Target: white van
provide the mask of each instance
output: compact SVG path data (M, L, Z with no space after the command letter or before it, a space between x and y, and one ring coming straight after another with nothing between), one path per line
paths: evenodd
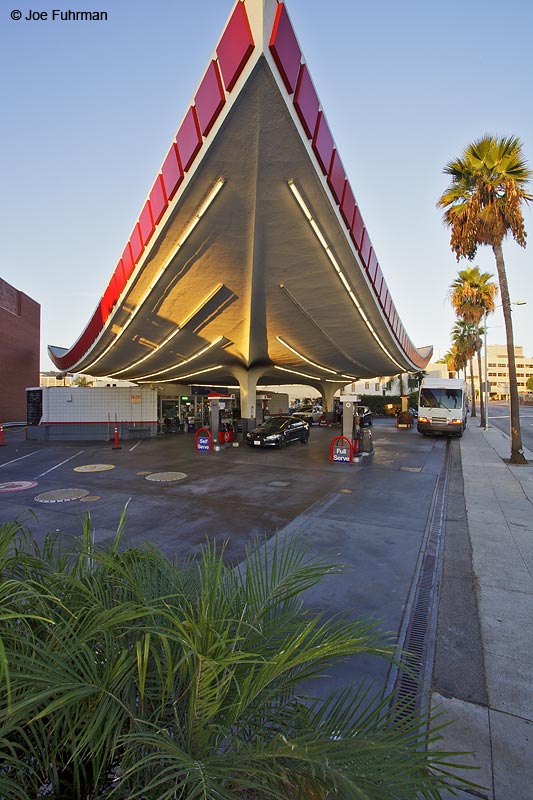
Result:
M439 433L461 437L466 427L469 405L466 381L458 379L426 378L421 384L419 393L417 429L421 434Z

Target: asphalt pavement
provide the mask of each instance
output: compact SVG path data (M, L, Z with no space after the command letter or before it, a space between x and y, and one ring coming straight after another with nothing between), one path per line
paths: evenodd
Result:
M39 542L50 529L68 538L80 535L84 518L89 511L95 541L103 544L112 541L122 511L127 503L127 521L123 542L130 547L149 540L158 544L168 556L182 558L196 553L208 537L225 546L226 557L236 564L245 558L246 546L258 539L302 535L311 553L343 566L343 574L318 586L307 601L328 613L342 612L351 617L369 616L378 621L381 631L395 639L404 617L445 454L445 440L422 437L412 429L397 429L393 418L374 420L374 454L351 464L330 462L329 445L340 429L314 426L307 445L295 443L283 450L251 448L243 444L214 453L196 452L193 434L169 434L146 440L121 442L119 451L111 443L64 442L40 443L24 440L22 433L9 435L7 447L0 449L0 522L17 518L28 525ZM336 668L328 686L369 678L384 686L389 672L388 661L361 656Z
M238 564L244 557L247 544L259 539L303 535L312 555L321 555L344 569L308 593L307 604L326 612L374 618L391 640L408 646L412 619L419 612L420 587L427 564L431 565L432 592L423 619L424 631L420 681L428 686L428 700L452 722L444 731L443 749L471 751L471 764L478 769L466 776L486 788L473 795L460 790L457 797L493 800L531 800L533 793L533 455L529 466L511 467L503 460L509 456L509 437L495 427L486 432L472 419L463 438L447 446L444 438L421 437L414 429L397 429L392 419L380 419L373 424L374 453L351 464L329 462L329 443L338 430L314 426L308 445L297 443L282 451L232 447L210 454L195 451L193 434L170 434L156 439L122 442L116 451L112 442L36 443L25 440L22 432L9 431L0 453L0 522L18 519L28 524L40 541L48 530L59 530L66 538L79 535L88 511L96 540L104 544L112 538L121 513L127 503L125 545L134 546L148 540L159 544L169 556L185 557L197 552L208 536L226 544L226 557ZM326 682L327 688L371 678L377 687L392 686L397 677L386 660L359 656L335 666Z

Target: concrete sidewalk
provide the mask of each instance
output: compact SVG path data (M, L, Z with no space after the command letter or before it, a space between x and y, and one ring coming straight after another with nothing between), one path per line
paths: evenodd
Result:
M467 520L471 548L474 591L476 595L482 644L484 679L487 702L468 702L457 696L445 696L433 691L431 704L454 723L443 731L444 740L438 744L442 749L471 751L471 758L465 761L480 769L474 772L465 770L464 777L485 787L485 791L474 794L493 800L531 800L533 796L533 453L525 450L528 466L511 466L504 462L510 455L509 437L494 427L487 431L471 425L461 441L461 452ZM472 800L473 794L460 790L455 796ZM447 535L453 532L453 524L447 523Z

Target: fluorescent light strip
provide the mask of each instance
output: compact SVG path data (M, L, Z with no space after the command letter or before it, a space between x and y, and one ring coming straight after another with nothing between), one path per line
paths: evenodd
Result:
M144 303L178 252L184 244L198 223L218 194L225 183L225 179L219 178L200 207L197 211L193 219L183 232L180 239L165 263L160 269L130 316L107 348L102 353L100 356L84 368L87 371L98 363L111 349L116 343L133 320L142 307Z
M207 304L216 294L222 287L223 283L219 283L216 287L185 319L181 324L181 326L177 326L173 333L168 336L165 340L158 345L150 352L142 358L123 369L113 373L111 373L109 377L114 377L129 371L153 356L168 344L202 308L204 308Z
M292 374L297 375L319 381L324 380L319 376L315 376L304 373L294 370L285 368L275 365L275 369L286 372Z
M130 371L148 359L152 357L170 342L179 332L182 329L178 326L165 340L158 345L151 351L143 357L137 361L131 364L127 367L113 373L110 373L109 377L115 377L124 373Z
M329 247L319 228L314 219L310 219L309 221L312 228L315 234L323 248L327 251L329 250Z
M400 368L404 370L404 366L397 362L383 344L379 338L351 288L341 268L335 258L325 238L319 228L310 211L293 181L289 179L288 184L290 189L307 219L315 235L325 251L341 280L351 300L356 307L369 330L379 346L389 359Z
M210 350L213 347L223 339L222 335L193 355L177 364L175 364L170 367L144 376L140 376L135 380L142 380L156 378L160 375L166 374L191 362Z
M286 342L279 336L276 336L277 340L285 347L299 358L304 361L308 363L312 366L323 371L333 374L338 374L336 371L322 366L314 362L307 358L296 350Z
M224 365L217 365L212 367L192 373L180 376L176 376L172 378L168 379L153 381L145 381L148 383L159 383L174 382L197 376L203 374L211 372L218 369L222 369Z
M288 181L289 187L305 215L310 222L313 218L309 210L297 188L292 179Z

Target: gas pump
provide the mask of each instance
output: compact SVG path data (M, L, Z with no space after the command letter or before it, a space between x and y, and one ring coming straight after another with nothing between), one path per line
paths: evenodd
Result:
M208 395L209 405L209 425L214 446L233 442L234 436L234 430L232 409L235 398L234 394L230 395Z
M357 395L341 395L340 399L342 404L343 412L343 436L347 437L352 443L354 456L358 454L368 455L373 452L373 444L371 431L367 428L360 428L360 419L357 410L357 406L361 401L361 397Z
M256 419L261 422L264 422L270 415L269 403L271 399L271 395L256 395Z
M342 404L342 435L347 438L352 442L354 453L358 452L359 438L360 434L359 419L357 412L357 404L361 402L361 397L358 395L341 395L340 400Z

